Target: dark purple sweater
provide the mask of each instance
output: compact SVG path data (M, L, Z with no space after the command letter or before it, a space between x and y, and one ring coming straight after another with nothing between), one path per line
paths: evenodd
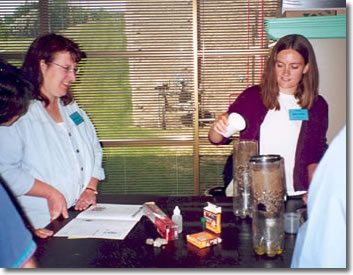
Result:
M308 180L308 165L314 163L318 163L323 155L327 148L326 134L328 127L328 105L323 97L319 96L309 111L309 120L303 121L299 135L296 151L293 177L294 187L295 191L308 190L309 183ZM268 111L268 110L264 105L260 93L260 86L256 85L247 89L242 93L238 97L228 110L228 114L236 112L242 115L246 121L247 128L240 132L240 139L245 140L253 139L259 141L260 131L260 127ZM223 138L223 140L217 144L210 141L214 145L228 144L232 141L227 138Z

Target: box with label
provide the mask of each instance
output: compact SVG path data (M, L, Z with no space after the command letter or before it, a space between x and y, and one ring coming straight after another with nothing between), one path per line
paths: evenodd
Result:
M204 208L204 216L206 220L206 229L218 234L219 233L221 232L221 207L217 206L216 205L209 202L206 203L209 204L205 207Z
M174 240L178 239L177 225L154 203L156 202L145 202L144 205L144 213L149 219L156 227L159 234L164 238L169 241L170 240Z
M200 232L192 234L188 234L186 237L188 242L200 248L208 247L214 245L216 245L222 242L222 239L218 236L209 232L205 231L201 231L203 232Z

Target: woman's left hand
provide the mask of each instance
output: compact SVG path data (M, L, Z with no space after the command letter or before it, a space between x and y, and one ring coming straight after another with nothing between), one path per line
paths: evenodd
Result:
M303 196L303 201L306 206L307 204L307 199L308 201L307 196L308 198L308 192L306 192Z
M74 208L76 210L81 211L86 209L91 205L96 205L96 196L95 192L89 189L85 189L83 193L81 195Z
M42 239L45 239L52 236L54 232L50 230L44 228L40 228L38 229L34 229L33 232L36 236Z

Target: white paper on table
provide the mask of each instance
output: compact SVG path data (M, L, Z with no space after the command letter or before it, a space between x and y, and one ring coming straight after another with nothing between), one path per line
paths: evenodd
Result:
M91 207L79 214L76 218L72 220L57 232L54 236L57 237L82 238L97 238L116 239L123 240L143 215L143 205L112 204L97 204L97 207Z

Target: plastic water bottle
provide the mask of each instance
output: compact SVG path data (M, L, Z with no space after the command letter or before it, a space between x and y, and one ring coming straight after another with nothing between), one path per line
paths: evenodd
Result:
M177 206L175 206L172 217L172 221L176 224L178 229L177 232L180 233L182 232L183 228L183 218L181 214L180 208Z

